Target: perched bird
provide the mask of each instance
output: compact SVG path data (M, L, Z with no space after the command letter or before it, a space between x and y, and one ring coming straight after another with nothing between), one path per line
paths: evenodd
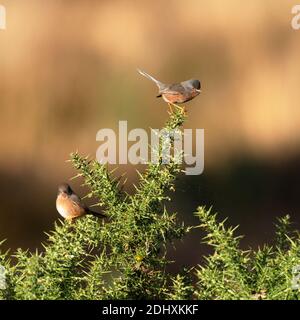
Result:
M164 84L145 72L139 69L136 70L142 75L156 83L159 89L159 93L156 97L161 97L169 104L170 109L172 105L181 104L191 100L195 97L201 93L201 84L199 80L188 80L180 83L170 84Z
M56 207L59 214L67 220L72 221L72 219L83 216L88 214L93 215L100 218L104 218L107 217L103 214L95 212L91 210L81 201L80 197L75 194L71 188L67 183L62 183L58 188L58 193L56 201Z

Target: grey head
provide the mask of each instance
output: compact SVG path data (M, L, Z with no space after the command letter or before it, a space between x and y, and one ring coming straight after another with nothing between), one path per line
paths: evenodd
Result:
M58 190L58 194L62 194L63 193L68 195L72 195L73 193L72 189L71 188L67 183L63 183L59 185Z
M200 93L201 91L201 84L199 80L191 79L192 80L188 80L181 83L181 85L187 89L195 89L196 91Z

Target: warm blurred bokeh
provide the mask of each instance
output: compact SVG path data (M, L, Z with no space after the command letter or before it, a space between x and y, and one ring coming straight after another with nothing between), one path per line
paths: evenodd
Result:
M189 225L196 223L192 214L198 204L211 205L232 223L241 225L240 232L248 234L243 245L255 246L271 239L275 217L289 212L295 222L300 222L300 107L300 32L291 28L291 9L295 2L286 0L264 1L221 0L153 1L103 1L81 0L72 1L0 0L7 10L7 31L0 31L0 182L0 238L8 238L7 247L36 248L44 238L43 231L51 228L58 215L55 209L56 186L59 182L67 180L75 173L66 161L71 150L94 156L98 145L94 136L100 128L117 128L119 120L128 120L130 128L159 128L167 118L167 109L164 102L155 98L156 86L136 73L136 67L142 68L163 81L169 82L197 78L202 81L203 94L188 104L189 119L185 127L205 129L205 171L203 175L179 179L173 207ZM199 261L201 249L199 232L195 231L187 242L178 244L178 250L171 255L182 263L191 264ZM135 166L120 166L118 173L127 172L129 185L136 180ZM86 191L77 183L75 189L82 194Z

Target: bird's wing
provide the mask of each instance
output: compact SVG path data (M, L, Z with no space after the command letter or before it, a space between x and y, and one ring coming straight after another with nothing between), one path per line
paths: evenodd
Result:
M80 205L82 205L82 203L81 198L74 193L72 193L69 197L72 201Z
M180 93L184 94L186 90L181 84L174 84L172 85L171 85L160 91L162 92L159 93L173 95L178 95L178 93Z
M88 207L82 202L81 198L74 193L69 197L72 201L74 205L75 206L80 208L84 210L84 211L88 211Z
M79 208L80 210L84 210L84 212L85 214L89 214L102 218L106 217L106 215L90 210L82 201L80 197L73 193L70 197L70 198L72 201L74 206Z

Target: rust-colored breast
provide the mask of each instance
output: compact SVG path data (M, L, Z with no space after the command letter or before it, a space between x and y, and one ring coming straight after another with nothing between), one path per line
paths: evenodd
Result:
M180 93L176 94L172 93L172 94L167 93L163 93L162 95L164 100L167 102L172 103L182 103L186 101L185 97L184 95Z
M199 94L196 90L189 90L189 91L174 93L175 92L169 93L167 92L162 94L163 98L166 102L177 104L185 103L186 102L191 100Z
M62 216L66 219L72 219L78 217L79 217L85 214L85 210L78 204L71 200L68 196L64 195L59 195L57 198L56 203L56 207L61 216Z

